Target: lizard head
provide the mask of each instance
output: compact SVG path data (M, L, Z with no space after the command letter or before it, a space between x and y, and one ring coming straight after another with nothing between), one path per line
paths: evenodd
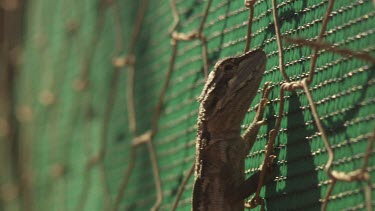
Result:
M208 125L207 126L213 130L219 130L223 131L228 130L239 130L242 121L251 103L257 92L265 70L266 60L266 54L261 50L259 49L254 51L246 53L240 56L227 58L217 62L214 69L210 74L201 95L198 99L201 104L201 117L203 121L207 121Z

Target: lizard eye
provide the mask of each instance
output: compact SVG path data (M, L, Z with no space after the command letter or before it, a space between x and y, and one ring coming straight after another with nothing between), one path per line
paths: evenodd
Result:
M234 65L232 64L226 64L223 68L225 72L231 71L234 67Z

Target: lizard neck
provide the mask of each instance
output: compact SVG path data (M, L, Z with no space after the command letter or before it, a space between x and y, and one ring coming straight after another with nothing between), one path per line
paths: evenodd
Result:
M236 126L228 127L222 127L221 123L217 124L217 122L212 123L209 121L199 121L198 126L198 139L200 140L204 140L207 142L214 142L215 140L219 140L236 139L241 137L240 125Z
M237 139L237 138L241 137L240 132L240 130L229 130L225 131L219 131L211 132L210 135L210 141L221 140L233 139Z

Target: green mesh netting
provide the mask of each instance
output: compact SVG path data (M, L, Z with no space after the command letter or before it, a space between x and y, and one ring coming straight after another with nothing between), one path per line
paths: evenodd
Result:
M119 56L127 55L138 9L142 1L75 1L71 0L59 1L40 0L27 2L26 7L23 63L17 78L16 100L19 117L19 138L27 181L22 199L6 203L25 203L28 199L33 203L24 206L24 210L111 210L124 176L124 172L130 163L129 157L131 141L135 138L129 129L127 98L129 67L117 69L113 66L113 59ZM375 125L375 87L374 66L358 59L325 52L318 57L315 77L311 89L317 109L335 153L333 168L346 172L361 168L369 136ZM328 186L328 178L323 168L328 156L323 141L317 132L306 96L301 90L293 93L287 92L285 113L276 142L277 165L271 182L261 190L268 210L319 210ZM164 101L162 112L158 122L158 132L153 139L161 177L163 196L161 210L170 210L178 189L195 159L195 143L197 114L199 104L195 101L204 84L202 45L200 40L178 43L176 60ZM152 119L172 56L169 31L173 23L173 17L169 1L150 1L135 47L135 62L134 99L137 128L136 134L141 135L152 127ZM262 84L271 80L274 86L266 112L267 125L261 128L256 142L246 161L246 176L252 175L263 161L267 132L274 127L279 106L279 89L283 78L278 67L278 57L271 3L267 0L259 0L255 6L251 48L262 48L269 56ZM207 39L209 70L221 58L242 53L245 45L248 13L242 1L214 0L210 8L203 32ZM375 55L375 11L372 1L336 0L324 41L357 51L364 51ZM310 39L318 36L328 0L277 0L282 35ZM136 150L135 164L120 204L120 210L149 210L156 201L156 192L153 172L147 145L140 145ZM364 182L337 182L328 204L328 210L363 210L365 205ZM287 74L294 80L299 80L308 73L312 51L311 47L299 47L284 43L285 65ZM176 1L180 16L180 23L177 30L186 33L197 29L201 21L207 0ZM179 204L178 210L190 210L193 178L190 178ZM254 107L260 100L260 92L252 104L250 110L243 123L243 132L255 115ZM375 156L371 156L367 169L374 180ZM102 163L98 157L103 148L105 152Z

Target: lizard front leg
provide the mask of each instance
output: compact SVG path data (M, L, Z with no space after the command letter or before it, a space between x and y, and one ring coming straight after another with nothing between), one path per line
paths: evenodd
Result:
M260 127L266 123L263 117L266 106L268 102L268 96L271 90L270 86L271 82L266 82L263 88L262 95L260 102L257 106L257 112L252 123L251 124L246 130L243 136L242 136L245 142L246 148L246 153L247 155L252 148L256 140L257 135L259 131Z
M260 189L259 185L259 181L263 182L264 180L268 180L270 175L271 170L271 166L275 157L275 156L268 153L265 158L263 163L260 168L260 170L244 181L244 183L238 188L238 192L241 198L244 199L248 197L257 191L257 194L255 198L254 203L260 203L259 191ZM254 119L252 124L248 127L243 136L245 142L246 148L246 155L247 155L255 143L256 137L259 131L260 126L266 123L263 117L265 108L268 102L268 96L271 89L270 84L272 83L268 82L263 87L262 97L257 109L257 113Z

